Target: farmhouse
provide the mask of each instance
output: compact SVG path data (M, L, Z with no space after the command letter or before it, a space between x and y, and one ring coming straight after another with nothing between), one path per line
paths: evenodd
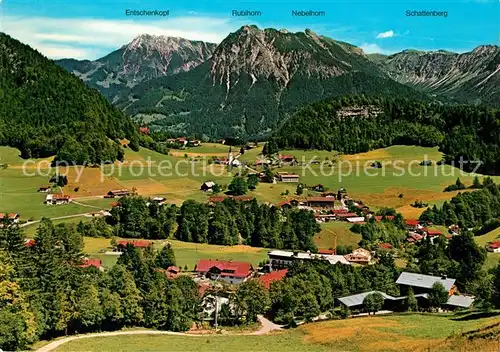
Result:
M423 239L425 237L415 232L411 232L410 230L407 240L410 243L414 243L419 241Z
M32 239L26 239L24 244L25 244L26 247L31 247L35 245L36 245L36 240Z
M157 203L159 205L164 205L166 202L166 198L162 197L153 197L151 200L155 203Z
M415 293L427 293L437 281L442 284L445 290L449 292L449 295L453 294L456 290L455 279L449 278L445 276L441 277L434 276L415 273L402 272L396 282L400 287L402 291L407 291L411 287Z
M273 250L268 252L269 261L271 268L275 270L283 269L288 267L297 261L302 262L308 260L324 260L328 261L331 265L339 263L349 265L350 263L346 260L344 256L340 255L330 255L318 254L307 252L297 252L278 250Z
M288 271L287 269L280 269L282 270L273 271L269 273L263 275L258 278L258 280L266 289L270 289L272 283L277 281L281 281L287 275Z
M459 308L467 308L471 306L474 301L474 297L454 294L456 290L454 285L455 279L451 279L413 273L403 272L395 283L400 284L401 292L407 293L410 286L415 292L414 296L418 299L419 306L424 306L428 304L428 292L436 282L440 282L449 293L448 301L444 305L450 309ZM405 305L406 295L397 297L392 296L380 291L367 291L369 292L360 293L339 298L340 303L354 311L362 311L364 299L370 294L377 292L384 298L384 302L383 309L393 311L401 311L405 309Z
M59 205L68 204L72 202L72 199L70 195L58 194L48 194L46 197L45 204L50 205Z
M299 201L292 199L293 200L288 200L282 201L277 204L277 206L283 209L287 208L291 208L299 205Z
M316 213L315 215L314 213L314 219L315 217L316 221L320 223L327 222L334 220L335 220L336 216L333 214L320 214Z
M346 220L346 222L348 218L355 218L359 216L355 213L349 212L339 212L335 214L338 219L341 220ZM364 218L363 219L364 221Z
M0 222L13 223L18 223L20 216L18 213L0 213Z
M358 216L354 216L356 217L349 217L345 219L350 223L363 223L365 222L365 218L361 216L362 217Z
M390 250L394 247L389 243L381 243L377 246L381 249L386 250Z
M278 180L282 182L291 183L297 183L301 180L300 179L299 175L291 173L283 172L278 172L277 175Z
M280 155L279 158L281 162L293 162L295 159L296 158L292 155Z
M100 259L90 258L84 258L83 263L80 265L79 266L83 268L94 267L100 270L103 270L102 263Z
M310 207L317 208L333 208L335 203L335 198L333 197L307 197L305 201L306 205Z
M199 276L204 276L212 280L220 280L232 284L238 284L247 280L251 275L253 271L253 267L250 263L234 261L230 260L230 261L206 259L200 259L196 265L195 270Z
M170 279L176 279L180 274L181 269L175 266L169 266L164 272L167 278Z
M122 190L110 190L107 194L107 196L114 198L115 197L120 197L127 196L131 193L129 191L125 189L120 189Z
M372 258L371 252L365 249L361 248L356 248L358 249L353 250L353 252L344 256L348 262L352 263L363 264L369 264Z
M146 248L153 244L152 243L151 241L141 240L122 240L117 242L115 250L118 252L123 252L126 246L130 244L131 245L137 248Z
M51 189L51 186L41 186L40 188L39 186L38 192L44 193L48 193Z
M416 230L421 228L421 225L420 225L418 220L414 219L407 219L409 220L405 220L405 222L408 228L411 229Z
M487 245L487 250L491 252L498 253L500 253L500 241L494 241L496 242L492 242Z
M190 140L189 143L189 145L194 147L202 145L200 144L202 143L198 140Z
M200 190L205 191L205 192L211 190L212 190L215 185L215 182L211 181L206 181L201 185Z

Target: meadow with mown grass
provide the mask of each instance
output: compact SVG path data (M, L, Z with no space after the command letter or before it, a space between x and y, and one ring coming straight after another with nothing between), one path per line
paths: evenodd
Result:
M320 322L307 324L294 329L283 330L260 336L213 335L188 337L184 336L152 335L128 335L109 337L95 337L67 342L56 349L57 352L77 351L163 351L167 348L173 351L214 351L223 350L246 351L284 351L288 352L301 351L312 351L316 352L331 351L455 351L498 351L500 344L498 337L500 330L498 316L469 320L459 315L403 314L399 315L377 316ZM488 334L497 334L489 337ZM469 332L477 329L475 333Z

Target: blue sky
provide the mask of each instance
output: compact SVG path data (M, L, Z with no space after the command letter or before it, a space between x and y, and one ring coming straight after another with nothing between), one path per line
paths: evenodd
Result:
M34 47L50 58L72 57L82 59L96 59L129 42L136 36L144 33L184 37L188 39L220 42L229 34L245 24L255 24L261 28L285 28L291 31L302 31L307 27L318 33L362 47L368 53L378 52L388 54L406 49L433 50L442 49L459 52L468 51L481 44L500 44L500 0L412 1L329 0L295 1L273 0L242 1L198 0L190 1L120 0L0 0L0 30ZM126 17L125 10L170 10L170 17ZM406 17L406 10L425 10L448 11L448 17ZM325 17L291 17L291 10L306 10L325 11ZM231 10L257 10L263 12L261 17L248 18L231 16Z

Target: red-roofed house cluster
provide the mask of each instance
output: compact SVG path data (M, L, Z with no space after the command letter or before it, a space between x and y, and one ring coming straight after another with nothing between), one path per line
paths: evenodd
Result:
M224 260L200 259L195 268L195 272L201 277L205 277L212 280L219 280L234 284L238 284L247 280L253 272L253 267L250 263L228 260L230 261Z
M11 224L18 223L20 218L20 215L17 213L0 213L0 222L2 225L5 224Z
M404 220L406 225L408 229L408 233L407 242L412 243L418 242L428 237L433 241L433 238L445 235L446 239L451 239L453 233L450 226L449 234L445 234L441 231L433 229L430 229L423 224L421 224L419 220L413 219Z

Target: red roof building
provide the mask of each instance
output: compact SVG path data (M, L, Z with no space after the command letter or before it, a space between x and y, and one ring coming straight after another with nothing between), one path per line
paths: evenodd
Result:
M150 134L150 129L147 127L140 127L139 129L140 133L142 133L148 135Z
M496 241L489 243L487 247L488 251L494 252L496 253L500 252L500 241Z
M121 247L123 248L130 244L135 247L138 248L146 248L152 244L152 242L151 241L141 240L132 240L134 241L126 240L122 240L117 242L117 247Z
M411 233L408 238L408 242L413 242L420 241L423 237L422 235L415 233Z
M379 248L384 249L391 249L394 247L391 244L387 243L380 243L379 246Z
M287 269L283 269L281 270L273 271L258 278L259 282L267 289L270 289L272 283L277 281L281 281L284 277L286 277L288 271Z
M428 236L440 236L444 234L440 231L436 230L428 230L424 231L426 232Z
M164 272L167 278L170 279L175 279L179 276L181 269L175 266L169 266L166 270L160 269L159 270L159 271Z
M4 220L15 221L19 219L19 214L15 213L0 213L0 220Z
M250 263L244 262L207 259L200 259L197 264L195 270L199 275L203 275L213 280L222 280L231 283L240 283L246 280L253 272L253 268Z
M31 247L35 245L36 244L36 240L32 239L27 240L25 242L25 246L27 247Z
M84 268L93 267L99 269L102 267L102 263L100 259L90 258L85 258L83 264L79 265L79 266Z
M419 225L419 221L415 219L407 219L409 220L405 220L406 225L411 227L415 227Z
M340 218L348 218L353 217L357 217L359 216L355 213L349 212L345 213L337 213L336 216Z
M279 158L281 161L290 162L296 159L295 158L293 155L280 155Z
M335 254L335 250L325 249L319 249L318 252L318 254L327 255L333 255Z

